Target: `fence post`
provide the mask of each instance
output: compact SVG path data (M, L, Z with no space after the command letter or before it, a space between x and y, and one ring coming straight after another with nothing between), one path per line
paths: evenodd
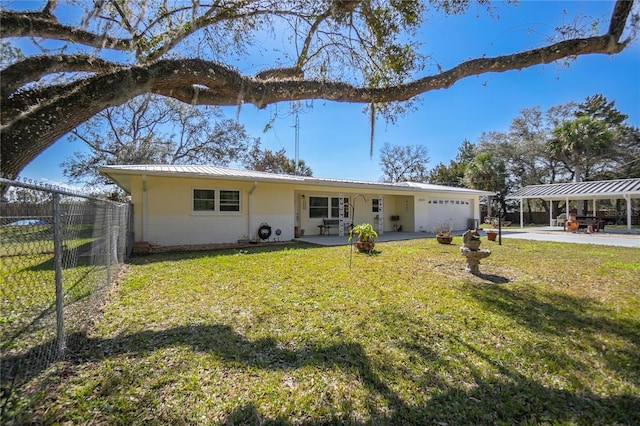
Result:
M57 352L58 356L63 356L66 351L66 341L64 329L64 301L62 269L62 257L63 253L62 234L62 225L60 205L60 194L54 191L53 196L53 217L54 239L54 258L55 278L56 300L57 339Z
M106 249L106 257L107 275L106 279L107 283L107 287L111 282L111 255L112 243L111 238L112 240L111 233L111 218L110 209L108 205L105 208L106 241L107 246Z

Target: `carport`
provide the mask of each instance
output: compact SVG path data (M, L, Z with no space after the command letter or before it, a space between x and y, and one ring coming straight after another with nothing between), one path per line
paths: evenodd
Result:
M552 201L565 201L567 207L570 200L593 200L593 211L595 216L596 211L595 206L595 201L599 199L608 199L613 200L622 199L626 200L626 205L627 229L631 230L632 216L632 212L631 199L640 199L640 178L633 178L631 179L625 179L598 181L536 185L532 185L524 187L514 193L510 194L504 198L511 199L516 199L520 201L520 225L522 228L524 223L523 210L523 199L541 199L549 202L549 220L550 226L553 226L555 221L553 214Z

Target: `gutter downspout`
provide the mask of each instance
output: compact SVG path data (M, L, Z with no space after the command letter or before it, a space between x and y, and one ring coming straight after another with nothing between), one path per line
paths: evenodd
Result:
M147 234L147 216L148 212L147 203L147 178L146 174L142 174L142 213L141 217L142 223L141 230L142 228L142 233L140 241L144 241Z
M247 235L250 241L252 238L251 231L252 227L253 205L253 198L252 196L254 192L258 185L258 184L257 180L253 182L253 186L251 189L248 193L248 206L247 229Z

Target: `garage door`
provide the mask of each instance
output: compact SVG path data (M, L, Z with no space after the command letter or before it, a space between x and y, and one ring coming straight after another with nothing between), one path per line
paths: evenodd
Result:
M473 218L473 206L472 199L431 198L427 200L427 221L428 225L427 229L430 230L435 226L444 222L450 221L452 224L452 230L466 230L468 225L468 220Z

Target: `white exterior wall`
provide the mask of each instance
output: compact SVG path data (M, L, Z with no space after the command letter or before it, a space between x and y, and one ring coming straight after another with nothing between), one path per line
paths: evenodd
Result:
M384 232L394 232L392 214L400 217L398 224L404 232L433 232L433 227L447 216L453 219L453 230L465 230L471 218L479 219L479 209L478 196L443 192L427 192L386 189L360 189L356 188L238 180L210 179L204 177L148 176L146 178L146 191L143 190L143 177L131 176L131 189L134 206L134 220L135 240L160 245L190 245L224 243L233 243L242 238L255 238L261 224L265 223L272 227L271 241L287 241L293 239L295 225L305 230L305 235L317 235L322 219L309 219L309 199L313 196L339 197L341 193L350 201L349 216L344 222L357 224L366 222L376 224L376 213L372 212L372 199L377 199L382 195L384 208L379 225L383 226ZM193 212L193 189L240 190L240 212ZM449 210L442 205L433 203L446 199ZM338 229L331 228L331 235L338 235ZM279 228L282 234L277 238L276 232Z
M148 236L146 240L153 244L164 245L192 245L236 242L245 233L246 221L242 216L222 216L218 217L206 216L174 216L152 215L148 217Z
M259 182L253 191L251 203L251 207L252 211L250 237L253 238L257 233L260 226L264 223L269 225L272 229L272 234L269 240L274 241L278 240L283 241L292 240L294 237L294 191L292 185L282 184L261 183ZM280 237L276 236L276 232L279 228L281 232Z
M142 186L141 179L133 198L135 215L134 222L136 241L145 241L159 245L189 245L227 243L234 243L243 238L251 238L256 236L261 223L268 223L272 228L271 242L276 239L276 229L282 230L278 240L290 240L294 238L293 217L293 188L289 185L258 183L255 188L253 182L147 176L146 181L146 203L142 203L145 196ZM193 189L234 190L240 191L240 212L193 212ZM249 219L250 209L253 209L253 213Z

